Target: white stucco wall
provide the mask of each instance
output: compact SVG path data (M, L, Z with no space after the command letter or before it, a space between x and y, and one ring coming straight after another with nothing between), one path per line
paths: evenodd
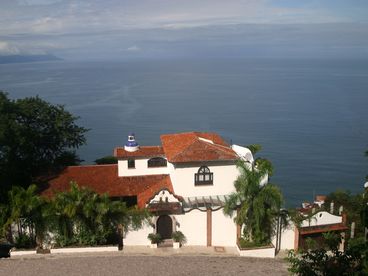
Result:
M160 167L148 168L148 166L147 161L151 158L147 158L143 159L135 159L135 168L129 168L128 170L128 161L126 160L118 160L118 174L120 177L125 176L135 176L148 175L165 174L169 174L170 169L172 166L168 161L167 167Z
M191 212L180 215L175 215L176 224L176 229L182 232L186 236L187 240L187 245L198 245L207 246L207 221L206 212L202 212L197 210L192 210Z
M294 249L295 231L295 226L293 223L289 223L291 224L282 229L281 238L280 250L289 250ZM276 236L274 236L272 240L272 243L275 247L276 245Z
M212 212L212 245L215 246L236 246L236 225L233 220L233 218L228 217L223 214L223 209L214 212Z
M144 227L136 231L131 231L127 233L126 234L124 238L124 245L150 245L150 242L147 237L149 233L153 233L155 231L152 226L146 225Z
M207 163L193 163L181 165L176 164L174 168L172 169L170 174L175 194L185 197L196 196L225 195L229 194L234 191L234 182L238 176L239 172L234 163L215 163L217 162ZM196 172L197 174L199 168L204 165L207 166L213 174L213 185L204 185L194 186L194 176Z
M342 216L336 216L324 211L322 211L317 213L310 218L303 221L301 225L301 227L317 226L324 225L333 224L342 223Z

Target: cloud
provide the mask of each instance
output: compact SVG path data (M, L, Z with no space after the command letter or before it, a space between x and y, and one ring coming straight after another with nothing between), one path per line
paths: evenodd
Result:
M125 50L132 52L136 52L142 50L140 48L134 45L134 46L129 47Z
M181 51L195 52L198 45L210 44L206 47L216 47L213 45L237 45L241 47L245 44L259 41L260 37L265 38L258 43L270 44L277 43L281 40L293 42L293 37L285 36L287 30L299 23L313 26L318 23L355 22L367 17L353 17L343 12L341 7L352 6L346 2L343 6L341 0L327 1L325 5L316 5L320 1L234 0L132 0L1 0L0 17L0 41L6 41L7 46L2 46L4 52L54 52L72 56L84 55L95 56L100 51L101 55L123 52L127 55L134 53L141 55L154 51L152 55L164 52L170 53L181 47ZM313 28L294 31L291 35L308 36L310 32L318 32L317 28ZM279 33L275 32L267 33L271 29L267 25L285 25ZM353 42L360 35L350 26ZM334 1L338 1L341 5L334 5ZM350 7L350 11L358 7ZM367 6L362 5L361 11ZM255 28L252 24L260 26ZM328 46L332 42L327 41Z
M17 55L21 53L21 51L15 45L11 45L11 44L5 41L0 41L0 55Z
M62 0L18 0L19 5L49 5L60 2L64 1Z
M289 7L287 5L281 6L274 5L274 1L266 0L236 0L231 1L215 0L142 0L138 1L134 0L75 0L71 1L61 0L32 0L12 1L4 0L8 2L0 11L0 34L29 33L64 33L91 32L111 30L122 30L164 28L191 28L201 26L208 26L233 24L256 23L260 24L267 23L273 24L277 23L314 23L346 21L344 17L335 13L331 10L293 5Z

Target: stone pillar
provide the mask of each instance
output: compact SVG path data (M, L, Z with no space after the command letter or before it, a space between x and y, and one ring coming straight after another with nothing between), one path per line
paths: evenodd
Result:
M297 251L299 246L299 236L300 236L298 227L297 226L296 224L295 227L295 231L294 229L295 234L294 243L294 250Z
M344 252L345 246L345 232L342 232L340 233L341 237L341 241L339 245L339 250L340 252Z
M208 247L212 246L212 209L208 208L207 211L207 245Z
M333 200L330 204L330 213L333 214L334 212L334 204Z
M355 236L355 222L352 222L351 225L351 229L350 238L354 238Z

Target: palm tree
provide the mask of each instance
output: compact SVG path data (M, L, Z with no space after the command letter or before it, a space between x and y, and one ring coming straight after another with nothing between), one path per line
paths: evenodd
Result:
M124 203L119 201L111 201L107 194L100 195L85 187L80 187L75 183L71 183L70 191L58 193L53 202L54 213L56 218L56 231L58 234L58 242L62 245L73 243L86 244L104 244L110 237L114 235L118 225L120 224L124 225L125 231L140 228L147 217L147 211L138 210L134 208L128 209Z
M253 163L249 163L239 160L237 164L240 174L234 183L236 191L230 195L229 200L225 203L224 213L231 216L237 211L234 221L243 228L243 238L248 241L258 245L269 244L275 231L276 219L283 201L280 189L275 185L268 183L268 178L272 175L273 169L272 165L267 159L256 159Z
M9 226L14 223L18 223L18 233L22 235L22 228L28 227L30 234L31 238L35 239L37 247L41 248L48 228L48 223L50 216L48 207L48 203L42 198L37 195L37 185L31 185L26 189L19 187L15 186L9 193L9 216L6 223L5 222L5 227Z

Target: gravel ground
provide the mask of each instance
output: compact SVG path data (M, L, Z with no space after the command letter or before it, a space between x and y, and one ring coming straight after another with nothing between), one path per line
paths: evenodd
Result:
M0 259L0 275L97 275L199 275L203 276L208 275L288 275L286 263L282 260L278 259L264 259L239 257L199 256L128 256L121 254L108 254L107 255L86 254L82 256L66 255L53 255L38 257L28 257L5 259Z

